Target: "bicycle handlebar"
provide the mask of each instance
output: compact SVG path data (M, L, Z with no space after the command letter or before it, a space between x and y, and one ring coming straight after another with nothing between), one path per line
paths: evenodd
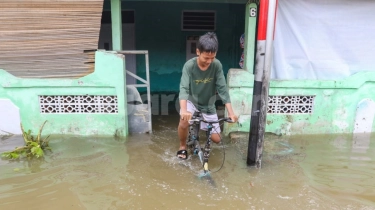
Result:
M200 119L193 119L189 120L189 123L198 122L202 122L200 121L211 124L215 123L219 123L223 121L231 123L234 122L230 119L232 118L221 118L216 121L207 121L202 118Z

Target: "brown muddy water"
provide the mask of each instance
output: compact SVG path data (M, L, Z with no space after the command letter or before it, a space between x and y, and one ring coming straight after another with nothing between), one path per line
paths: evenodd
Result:
M215 146L210 159L211 177L198 177L201 167L196 156L190 156L187 161L178 160L175 156L178 145L176 128L178 117L153 117L154 134L132 135L126 139L92 137L88 138L69 136L54 136L51 140L52 153L47 154L43 161L17 162L0 161L0 209L94 209L213 209L354 209L375 209L375 138L368 135L359 136L347 135L343 136L335 135L293 136L294 137L266 135L263 161L261 170L246 166L247 135L243 135L236 139L225 138L225 159L223 167L218 171L224 159L222 146ZM9 144L9 140L1 139L0 149Z

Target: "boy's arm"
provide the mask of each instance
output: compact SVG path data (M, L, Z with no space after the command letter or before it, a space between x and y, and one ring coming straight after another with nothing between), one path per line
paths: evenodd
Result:
M216 88L217 92L219 95L223 103L223 104L230 103L231 103L229 94L224 75L221 64L219 64L216 71Z
M192 113L188 112L187 109L187 100L180 100L180 118L181 120L185 120L187 121L191 120L192 116Z
M188 72L186 64L185 64L182 70L182 74L180 82L180 89L179 96L179 100L188 100L189 96L190 88L190 76ZM181 107L181 104L180 105Z
M234 122L232 123L237 122L238 118L235 114L232 108L231 103L226 103L225 106L227 110L228 116L233 121Z
M180 84L179 103L180 101L180 119L183 120L190 120L192 115L190 112L187 112L187 101L189 97L190 87L190 76L188 72L186 64L185 64L183 68L182 73Z
M216 77L217 77L216 86L217 91L225 106L227 110L228 116L233 122L237 122L238 118L235 114L232 107L230 98L224 75L222 68L222 65L220 64Z

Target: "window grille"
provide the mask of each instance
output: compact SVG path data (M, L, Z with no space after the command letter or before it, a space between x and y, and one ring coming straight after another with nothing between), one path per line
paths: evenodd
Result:
M193 10L195 11L188 10L184 10L186 11L182 11L182 30L185 31L215 31L216 29L216 12L214 11L199 11Z
M40 110L41 113L53 114L54 113L67 113L71 114L78 113L118 113L118 107L117 96L111 95L72 95L58 96L43 95L39 96Z
M313 108L314 100L315 96L269 96L268 101L268 106L267 113L276 114L309 114L313 112Z

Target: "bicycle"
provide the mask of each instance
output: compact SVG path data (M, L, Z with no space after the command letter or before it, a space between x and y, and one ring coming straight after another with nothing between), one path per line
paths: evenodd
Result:
M213 128L213 124L215 123L219 123L224 121L227 122L231 122L233 121L229 118L223 118L219 119L216 121L205 121L201 113L202 112L195 112L191 120L189 120L190 125L189 128L189 133L187 141L187 147L194 155L198 155L203 167L204 173L206 175L209 171L208 166L208 162L210 154L211 148L211 132ZM207 128L206 135L207 139L203 148L201 146L199 142L200 123L203 122L207 123ZM223 165L217 170L218 171L219 171ZM224 158L225 158L225 152L224 154ZM224 159L223 161L224 164Z

